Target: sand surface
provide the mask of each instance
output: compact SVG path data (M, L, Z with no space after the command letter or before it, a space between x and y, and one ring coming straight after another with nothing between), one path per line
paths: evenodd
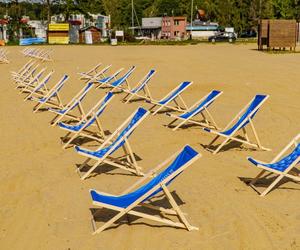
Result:
M84 181L80 180L75 170L75 165L83 162L84 158L76 154L73 148L62 150L60 138L65 132L48 124L54 115L49 112L32 113L33 102L23 102L23 96L14 87L9 72L17 69L28 60L20 53L20 47L9 47L10 65L0 65L0 105L1 109L0 130L1 135L0 152L1 165L0 178L0 249L47 249L51 250L66 249L235 249L300 249L299 233L300 229L300 187L298 183L286 182L263 199L240 179L254 177L259 171L245 159L249 156L266 161L270 160L299 132L300 112L300 54L273 55L255 51L256 45L223 45L114 47L104 46L54 46L53 62L43 64L55 72L51 85L65 73L70 74L70 80L62 91L62 98L65 103L84 85L78 78L77 72L86 71L98 62L113 65L113 70L123 67L138 66L130 81L134 85L151 68L158 70L149 86L155 99L159 99L182 81L189 80L195 83L182 95L189 106L215 88L225 92L210 109L220 127L224 127L256 93L270 94L269 98L255 119L256 128L263 145L271 148L272 152L257 151L249 147L229 147L215 156L203 148L214 138L211 134L203 132L198 126L174 131L164 126L171 120L163 114L146 119L130 138L133 150L142 160L138 162L145 172L153 168L187 143L204 156L185 171L169 188L180 197L182 210L187 213L191 224L199 227L199 231L188 231L163 226L146 220L133 218L132 224L128 225L125 220L98 235L93 236L90 222L92 203L88 190L92 188L117 195L139 179L119 169L100 173ZM139 106L150 107L148 103L138 102L126 105L120 102L122 95L118 95L108 107L101 118L105 129L112 131ZM85 106L91 105L105 94L104 90L94 90L87 98Z

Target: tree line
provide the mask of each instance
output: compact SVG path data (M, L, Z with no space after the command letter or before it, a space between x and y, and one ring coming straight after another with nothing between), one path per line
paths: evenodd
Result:
M197 13L197 9L201 9L205 11L205 19L212 21L217 22L222 26L232 26L238 32L255 28L260 18L293 19L300 21L300 0L194 0L192 12L193 16ZM111 20L112 28L120 29L121 28L125 29L131 26L131 19L132 13L131 0L43 0L39 2L27 1L6 1L0 0L0 18L7 14L14 19L18 20L24 15L28 16L33 20L49 20L51 15L59 14L63 14L67 21L70 14L77 13L85 14L88 18L90 13L99 13L111 16ZM141 18L167 15L172 16L186 16L190 21L191 9L191 0L134 0L134 7L136 15L135 19L135 23L141 23Z

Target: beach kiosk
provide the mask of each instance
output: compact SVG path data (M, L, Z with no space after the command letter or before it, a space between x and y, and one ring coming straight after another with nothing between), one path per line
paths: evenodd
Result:
M48 43L51 44L68 44L69 42L69 23L57 23L53 24L49 24L48 27Z

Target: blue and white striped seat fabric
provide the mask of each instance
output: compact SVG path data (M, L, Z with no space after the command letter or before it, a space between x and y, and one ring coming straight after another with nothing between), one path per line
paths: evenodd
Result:
M163 171L151 180L146 184L142 186L133 192L123 195L119 196L115 196L105 195L100 193L95 190L91 190L90 193L93 201L108 204L116 207L125 208L129 206L156 186L161 183L169 176L178 170L182 167L188 162L199 154L194 149L189 146L185 146L183 150L182 150L171 164ZM159 187L151 193L146 199L147 200L163 190ZM183 170L171 179L166 185L170 184Z
M194 108L191 110L180 115L178 116L183 119L187 119L198 114L204 110L204 108L207 108L210 104L212 104L211 100L212 100L221 93L221 92L217 90L213 90L205 99ZM207 105L208 103L209 105Z
M186 88L192 83L188 81L184 81L186 82L183 82L171 93L165 98L159 101L158 103L161 105L163 105L168 103L173 100Z
M69 110L70 111L77 107L79 104L85 97L91 88L92 88L93 84L92 82L91 82L87 84L87 85L80 96L76 99L74 101L71 105L71 107L67 107L63 109L51 108L49 108L49 111L51 111L55 113L63 115L64 114Z
M268 164L259 162L254 159L250 157L248 157L248 160L255 165L259 165L282 172L284 172L299 156L300 158L300 144L297 145L297 146L291 153L280 160L274 163L270 163ZM296 163L299 164L299 163L300 162Z
M126 135L130 130L131 132L125 137L127 138L130 136L133 131L131 131L133 126L141 119L147 114L147 110L143 109L144 108L139 108L136 112L131 120L125 128L120 132L118 136L110 145L106 147L96 151L92 151L84 149L83 149L78 146L75 147L76 151L79 152L99 158L102 158L107 152L113 148L113 149L114 150L109 153L111 154L117 150L119 148L125 143L125 140L124 135Z
M95 113L95 115L93 115L91 119L85 122L86 121L81 121L79 122L75 125L71 125L60 122L59 121L58 126L64 129L71 131L76 132L83 128L87 128L95 122L96 118L100 116L102 114L106 107L107 102L112 98L113 94L114 93L108 92L103 101Z
M247 125L249 123L249 119L248 118L251 113L255 110L257 110L251 115L251 119L255 116L258 110L257 107L269 96L263 95L256 95L255 97L249 106L244 113L237 121L232 127L224 131L223 131L219 133L228 136L232 134L237 129L241 129ZM202 128L206 131L210 132L211 130L212 129L206 128Z

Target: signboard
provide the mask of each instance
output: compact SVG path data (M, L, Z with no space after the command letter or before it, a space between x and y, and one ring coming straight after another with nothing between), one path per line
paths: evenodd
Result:
M69 31L69 23L59 23L55 24L49 24L48 29L50 31Z
M122 30L120 31L116 31L116 37L123 37L124 35L124 31Z

